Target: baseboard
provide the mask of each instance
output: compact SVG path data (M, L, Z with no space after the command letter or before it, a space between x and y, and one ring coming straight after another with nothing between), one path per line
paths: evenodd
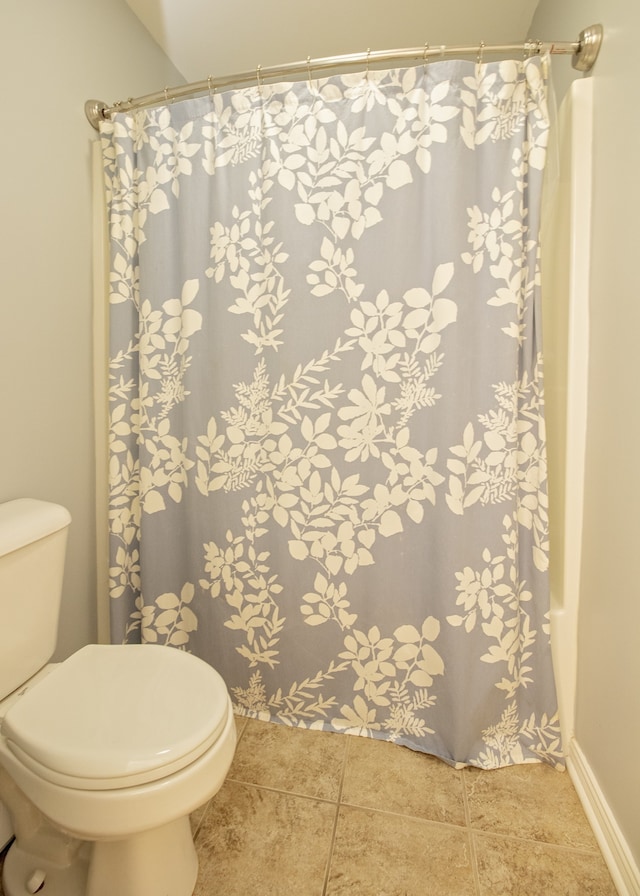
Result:
M570 775L620 896L640 896L640 870L619 827L587 760L575 738L570 743L567 766Z

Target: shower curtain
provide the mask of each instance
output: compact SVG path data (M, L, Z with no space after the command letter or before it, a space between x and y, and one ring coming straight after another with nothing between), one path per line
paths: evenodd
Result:
M101 126L110 234L110 598L113 641L169 644L200 656L221 671L239 713L280 723L388 739L441 757L450 764L493 768L532 760L562 764L548 625L548 531L539 294L539 212L548 130L546 57L484 64L456 61L250 87L115 115Z

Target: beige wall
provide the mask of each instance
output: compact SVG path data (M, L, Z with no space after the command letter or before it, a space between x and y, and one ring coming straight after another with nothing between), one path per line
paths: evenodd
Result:
M95 492L92 389L90 142L93 135L83 115L83 101L91 96L110 102L182 80L121 0L66 0L34 4L16 0L0 0L0 82L3 86L0 207L0 386L2 418L0 444L0 501L27 494L64 503L73 515L58 656L63 656L96 637L94 500ZM601 21L607 34L595 74L594 182L590 309L591 325L586 501L580 622L576 734L636 858L640 862L639 780L640 588L632 567L640 548L640 466L637 459L640 430L637 393L640 321L637 263L640 244L640 121L634 113L635 63L633 41L640 28L640 6L633 0L541 0L530 34L543 39L573 39L585 25ZM554 62L559 93L566 87L572 73L567 59ZM492 40L489 28L481 37Z
M267 67L297 60L366 52L401 47L423 47L426 41L434 48L444 44L506 43L523 39L538 0L455 0L450 3L423 0L327 0L313 3L302 0L242 0L126 0L189 81L245 71L255 71L258 64Z
M63 503L73 514L57 657L63 657L96 637L95 562L95 491L92 382L91 196L90 143L95 135L83 113L84 100L94 97L110 102L183 81L122 0L62 0L34 3L17 0L0 0L0 83L2 87L2 136L0 140L0 435L0 502L26 495Z
M600 22L605 28L605 41L594 72L593 194L589 308L590 328L587 443L583 545L578 640L578 668L575 737L636 860L640 865L640 762L640 581L633 568L640 551L640 466L639 462L640 422L638 411L640 309L638 263L640 252L640 123L637 113L637 55L634 45L640 26L640 4L632 0L542 0L530 33L547 39L573 39L583 27ZM566 87L572 70L559 61L555 67L558 93Z

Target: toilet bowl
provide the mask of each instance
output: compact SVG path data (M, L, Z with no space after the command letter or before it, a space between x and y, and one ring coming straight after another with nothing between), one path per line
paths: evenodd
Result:
M237 739L229 694L221 677L210 665L178 648L155 645L87 645L60 664L49 663L56 644L69 513L59 505L29 498L0 504L0 788L0 802L7 808L16 838L3 861L4 896L27 896L41 891L42 896L192 896L199 868L188 815L218 792L231 764Z
M231 763L235 747L235 724L226 686L217 672L198 658L173 648L147 645L112 646L92 645L82 649L11 700L0 725L0 764L30 803L63 835L60 844L48 849L49 859L38 848L39 833L11 847L5 863L4 882L7 896L27 896L42 881L45 896L191 896L197 878L197 864L188 815L218 791Z

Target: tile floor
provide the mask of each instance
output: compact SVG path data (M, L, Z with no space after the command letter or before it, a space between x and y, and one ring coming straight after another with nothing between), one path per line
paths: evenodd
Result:
M495 771L455 770L438 760L392 744L355 737L289 728L253 720L238 719L239 739L235 758L224 786L208 806L192 816L201 868L194 896L246 896L459 896L615 896L615 889L569 777L545 765L519 766Z
M458 896L616 896L616 891L568 775L539 764L489 771L473 769L454 770L438 760L392 744L355 737L296 729L238 718L238 750L224 786L214 798L191 817L201 867L194 896Z

